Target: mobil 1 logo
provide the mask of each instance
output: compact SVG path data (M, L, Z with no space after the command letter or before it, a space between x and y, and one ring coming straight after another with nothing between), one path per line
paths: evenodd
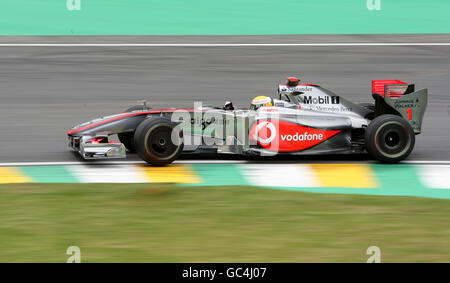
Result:
M304 96L303 99L303 103L306 104L339 104L340 102L339 96Z

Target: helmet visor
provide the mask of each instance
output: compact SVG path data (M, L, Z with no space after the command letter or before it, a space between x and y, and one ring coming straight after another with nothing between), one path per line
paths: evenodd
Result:
M250 110L255 110L255 111L262 105L251 104L250 106Z

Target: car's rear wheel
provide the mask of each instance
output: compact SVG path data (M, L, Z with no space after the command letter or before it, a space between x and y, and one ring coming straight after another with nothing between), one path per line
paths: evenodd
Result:
M124 145L129 152L133 153L137 150L135 150L134 141L134 132L127 132L123 133L119 133L118 136L119 141L124 144ZM143 106L145 105L138 105L131 107L124 111L126 112L130 112L138 110L147 110L150 108Z
M413 130L409 123L401 117L394 115L382 115L372 120L366 130L365 137L365 141L367 150L372 157L384 163L396 163L406 158L410 154L414 147L415 143L415 135Z
M178 158L183 148L183 138L182 131L175 130L176 124L165 118L157 118L149 118L140 123L135 132L134 139L136 152L143 160L153 165L160 166L169 164Z

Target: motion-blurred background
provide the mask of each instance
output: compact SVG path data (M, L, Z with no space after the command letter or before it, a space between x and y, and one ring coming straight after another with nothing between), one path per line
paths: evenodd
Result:
M12 162L67 162L80 161L67 149L65 132L75 125L93 118L122 111L144 98L154 108L173 106L190 107L195 100L218 106L230 98L236 106L246 107L255 95L276 95L276 86L289 74L308 82L314 82L356 102L371 102L370 83L372 79L399 79L429 90L429 102L423 128L409 161L441 162L438 178L450 171L444 164L449 160L450 118L448 89L450 74L450 2L444 0L420 1L416 0L286 1L253 0L225 1L172 1L4 0L0 4L0 161L0 257L1 262L40 261L65 262L67 246L80 246L83 262L151 261L168 262L193 261L259 262L318 261L366 261L366 248L375 244L381 248L384 261L448 261L450 254L448 220L450 213L447 200L414 197L320 194L264 189L246 186L184 186L169 184L60 184L62 174L59 167L45 167L51 184L31 184L37 180L23 177L25 170L12 166ZM421 172L418 168L386 167L383 172L394 171L409 181ZM181 44L177 46L139 46L139 44ZM286 46L290 44L327 44L320 46ZM400 178L392 187L410 184ZM232 46L214 46L214 44L236 44ZM253 46L238 45L247 43L262 44ZM132 154L127 161L138 160ZM407 43L392 46L385 43Z

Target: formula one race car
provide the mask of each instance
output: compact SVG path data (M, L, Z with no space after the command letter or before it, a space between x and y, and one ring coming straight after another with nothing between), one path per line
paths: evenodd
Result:
M246 155L285 155L355 153L369 153L373 158L385 163L395 163L404 159L412 152L415 142L415 135L421 132L422 119L427 105L427 88L415 92L414 85L396 80L372 80L373 103L355 104L318 85L301 83L297 78L289 77L286 84L280 84L278 88L279 98L258 97L253 100L250 109L235 109L229 100L223 107L205 107L198 103L192 108L151 109L146 104L135 106L121 113L93 120L75 127L68 132L69 146L85 159L124 158L127 152L135 152L144 160L153 165L165 165L174 161L182 153L203 153L207 152ZM121 143L110 140L110 136L116 134Z

